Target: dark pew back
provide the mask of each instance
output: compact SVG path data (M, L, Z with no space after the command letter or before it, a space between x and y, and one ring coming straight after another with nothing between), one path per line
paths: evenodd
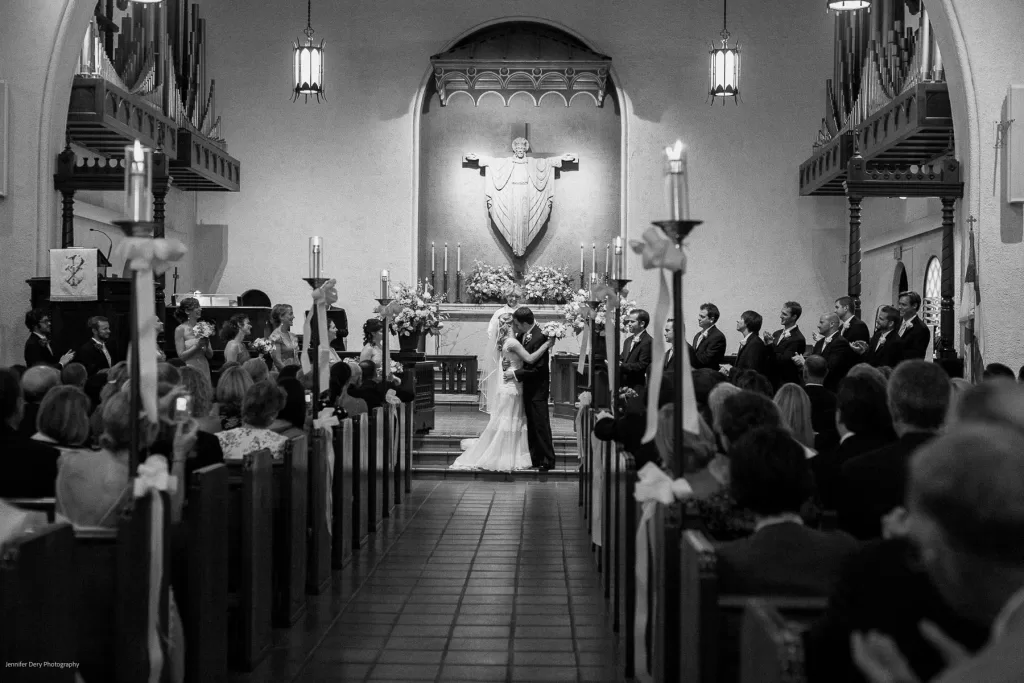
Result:
M803 640L799 629L785 619L777 608L762 599L751 599L747 603L743 618L741 641L742 646L741 683L801 683L805 681Z
M636 545L635 541L638 523L638 505L635 499L636 470L634 456L621 449L618 454L619 469L617 474L618 564L618 584L617 593L618 617L617 621L619 638L623 655L623 672L626 678L632 677L634 672L634 641Z
M327 438L318 430L311 438L312 443L309 452L308 474L307 563L306 590L307 594L318 595L325 591L331 583L332 553L332 523L336 513L332 510L328 519L329 497L333 507L339 504L337 488L332 492L332 468L328 461ZM333 450L335 459L333 476L336 477L342 453L335 445ZM340 427L335 429L335 433L340 432ZM333 533L338 534L336 526Z
M367 533L376 533L383 518L384 504L383 496L384 468L382 429L383 423L383 408L377 408L370 411L365 418L367 422L368 440L367 452L369 460L368 486L369 492L367 526Z
M296 622L306 611L305 585L306 573L307 494L308 464L308 438L306 433L295 430L295 434L285 433L290 436L282 458L273 462L273 574L273 621L275 626L286 627Z
M414 412L415 408L414 401L404 404L404 412L405 418L403 440L405 446L403 456L403 468L404 490L406 494L410 494L412 489L412 460L415 418Z
M368 436L369 432L369 418L366 413L352 418L352 487L353 499L352 530L352 545L354 550L362 547L368 536L368 519L370 512L370 484Z
M355 426L352 419L344 419L333 431L334 440L333 445L335 459L332 484L332 568L341 569L351 560L353 549L353 521L355 494L359 491L352 478L358 474L352 470L355 463L353 452L355 441Z
M0 550L0 658L4 663L3 680L15 683L44 681L50 683L74 683L76 670L69 668L29 668L29 663L52 662L72 662L76 660L76 639L71 607L76 599L73 559L75 540L71 524L63 523L35 528L13 539Z

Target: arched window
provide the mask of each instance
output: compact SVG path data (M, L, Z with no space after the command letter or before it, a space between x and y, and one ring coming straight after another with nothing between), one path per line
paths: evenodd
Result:
M931 326L939 324L939 315L941 295L941 269L939 259L933 256L929 260L926 268L923 291L924 299L922 307L921 316L925 323Z
M909 290L909 285L905 266L901 261L897 261L895 268L893 282L893 298L892 296L893 306L897 302L900 293Z

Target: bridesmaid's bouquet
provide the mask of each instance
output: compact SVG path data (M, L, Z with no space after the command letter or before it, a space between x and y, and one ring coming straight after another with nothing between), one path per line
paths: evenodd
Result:
M215 327L211 323L204 321L199 321L192 329L194 335L198 338L209 338L214 336L215 332Z
M390 370L392 375L400 375L404 373L404 366L399 362L391 359L390 364Z
M549 322L542 326L541 330L544 335L550 339L560 340L566 337L568 333L566 325L559 322Z
M257 338L251 342L251 349L260 356L264 356L271 353L274 344L268 339L264 338Z

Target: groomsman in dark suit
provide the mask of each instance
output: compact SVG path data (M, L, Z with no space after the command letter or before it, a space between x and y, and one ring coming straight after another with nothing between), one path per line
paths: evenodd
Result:
M742 313L736 324L736 329L743 337L738 350L735 364L732 372L733 376L741 370L749 369L766 376L770 374L770 353L759 335L763 320L761 315L754 311L749 310Z
M649 369L651 364L653 339L647 331L650 320L649 312L638 308L630 314L628 319L629 329L632 334L625 342L620 361L621 375L621 386L634 388L642 396L643 388L647 385Z
M102 316L94 316L88 319L88 324L93 334L92 338L81 347L76 354L76 361L84 365L90 377L103 370L109 369L119 360L109 341L111 334L110 325L108 319Z
M861 320L854 315L855 309L854 302L852 298L848 296L839 297L835 302L835 312L839 318L841 323L841 335L851 343L858 341L868 341L870 337L870 333L868 327L865 322Z
M804 389L810 399L812 427L815 433L815 449L822 452L838 445L839 439L836 423L836 411L837 401L835 393L827 389L824 384L828 371L827 362L823 357L811 354L807 356L802 368L804 379Z
M802 313L802 307L798 302L790 301L784 304L780 313L780 322L783 328L773 333L764 332L764 341L772 358L772 377L776 390L786 383L802 384L802 375L800 366L794 361L794 356L803 356L806 351L806 339L796 324Z
M840 334L841 324L838 317L835 313L822 314L819 320L818 331L820 336L811 353L822 357L826 360L828 370L824 383L825 388L834 393L837 388L838 384L857 361L857 355L851 347L849 342Z
M25 344L24 351L25 364L27 368L42 364L58 367L62 367L71 362L75 355L73 351L68 351L58 358L53 348L53 342L51 338L51 316L45 309L37 308L29 311L25 316L25 325L31 332Z
M931 339L931 333L929 329L918 316L922 300L918 293L910 291L900 293L897 305L902 321L898 334L903 343L905 360L915 359L930 360L924 358Z
M664 328L663 333L666 345L666 351L663 363L663 369L662 380L659 392L659 399L658 404L661 408L665 403L674 403L674 370L676 359L675 352L673 347L674 335L674 318L668 318Z
M694 336L691 348L692 370L707 368L718 371L724 358L726 349L726 336L715 326L721 314L718 307L712 303L705 303L700 308L698 316L698 324L701 330Z
M897 323L900 319L899 311L895 308L890 306L881 306L878 312L875 323L875 332L870 341L852 343L851 346L855 352L861 355L861 361L876 367L888 366L893 368L904 359L904 347L902 341L896 332Z

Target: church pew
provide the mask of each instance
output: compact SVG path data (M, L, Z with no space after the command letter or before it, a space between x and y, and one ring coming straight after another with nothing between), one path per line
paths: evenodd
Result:
M327 487L333 484L327 456L325 438L321 432L316 432L311 438L311 446L309 453L307 488L307 555L306 594L318 595L324 592L330 585L333 553L332 528L336 534L333 518L328 521L328 496L332 493ZM335 468L342 453L335 447Z
M403 468L404 490L406 494L411 494L412 488L412 461L415 417L414 413L415 409L415 403L410 400L405 406L404 440L405 444Z
M228 598L229 614L228 656L230 665L243 671L252 671L271 650L273 514L272 504L273 500L272 457L268 449L263 449L246 455L242 460L226 462L229 474Z
M680 547L680 604L680 633L675 645L679 663L681 680L705 683L736 683L739 679L740 641L742 614L752 596L720 595L717 589L717 571L714 547L701 531L685 530ZM822 613L827 605L827 598L773 597L762 599L792 620L810 621Z
M353 420L346 418L333 430L334 441L333 445L335 458L332 482L332 530L328 540L331 549L329 569L342 569L352 559L353 543L353 507L354 501L353 478L353 463L354 427Z
M617 455L618 447L615 442L603 442L602 465L604 469L605 500L604 553L603 564L606 569L604 576L604 593L609 609L609 613L613 615L617 612L615 601L618 570L617 559L618 538L617 533L618 494L617 479L618 460Z
M784 618L778 609L762 599L750 599L747 604L743 617L741 638L742 656L740 667L740 683L801 683L805 680L803 639L799 628Z
M604 557L605 504L607 499L605 492L603 457L604 443L595 437L591 431L589 440L590 444L589 460L592 474L590 487L592 492L591 507L592 514L591 525L592 550L595 555L598 573L604 571L603 561Z
M55 519L55 498L51 497L45 497L43 498L6 498L5 501L12 505L26 510L45 513L48 523L54 523Z
M187 504L184 514L186 571L184 593L175 597L179 602L186 641L186 682L191 683L222 682L227 679L228 604L228 468L222 463L194 470L189 481Z
M391 487L395 506L401 505L404 498L404 454L405 442L404 438L405 428L405 403L393 407L395 414L395 421L392 439L393 462Z
M634 456L621 449L619 453L618 496L619 505L618 512L618 578L617 617L615 621L622 654L623 674L628 678L633 677L634 654L635 578L636 547L635 540L638 523L638 505L635 499L636 469Z
M381 465L380 476L381 520L389 518L394 505L393 478L394 463L392 447L394 438L389 410L385 405L376 410L376 436Z
M30 662L72 662L76 660L76 629L73 620L72 605L77 598L74 578L79 569L73 565L75 538L70 524L62 523L36 527L11 540L0 550L0 659L4 664L25 662L23 666L5 668L0 678L11 683L74 683L75 668L28 668ZM19 500L7 501L31 510Z
M308 435L303 432L290 436L282 458L274 461L272 466L273 486L273 620L274 626L287 627L295 623L306 611L305 583L306 569L308 458Z
M367 533L376 533L383 517L383 458L382 441L379 437L381 433L379 429L382 418L380 418L381 408L377 408L369 412L366 417L368 439L367 444L368 466L368 491L366 527Z
M352 515L352 545L354 550L363 547L368 536L369 496L369 468L368 447L369 421L367 413L352 418L353 431L352 460L352 492L353 496Z

